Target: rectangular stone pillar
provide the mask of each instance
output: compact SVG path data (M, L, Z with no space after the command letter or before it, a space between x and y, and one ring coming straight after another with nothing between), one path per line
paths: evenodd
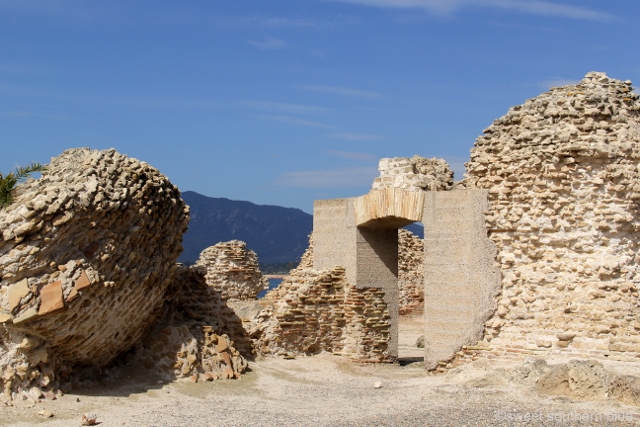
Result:
M442 192L427 192L423 220L425 231L424 245L425 249L425 309L425 363L428 369L434 369L439 361L450 360L463 345L475 344L482 339L484 323L495 310L495 297L500 288L500 271L494 266L497 249L488 237L484 224L484 213L488 208L488 190L468 189Z
M355 225L355 216L353 210L353 199L343 199L317 200L314 203L313 228L313 265L314 269L330 268L338 265L345 268L347 279L352 284L356 285L356 264L357 252L356 245L358 231Z

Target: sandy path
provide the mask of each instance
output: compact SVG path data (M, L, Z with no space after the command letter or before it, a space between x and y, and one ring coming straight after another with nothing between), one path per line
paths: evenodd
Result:
M531 387L507 382L497 372L510 366L498 366L487 371L480 366L468 365L453 374L429 376L419 363L400 365L360 365L336 356L323 354L315 356L290 360L271 358L251 363L252 370L239 380L192 384L184 381L162 384L156 379L129 372L121 380L64 395L60 400L42 402L31 408L21 402L11 407L0 407L0 425L10 427L42 426L47 427L79 427L82 413L95 412L102 427L123 426L167 427L172 426L375 426L592 426L625 426L640 425L640 409L612 402L573 402L565 398L542 397L530 391ZM405 333L401 333L401 354L417 350L410 345L420 327L419 321ZM49 419L38 415L38 411L50 411L55 415Z

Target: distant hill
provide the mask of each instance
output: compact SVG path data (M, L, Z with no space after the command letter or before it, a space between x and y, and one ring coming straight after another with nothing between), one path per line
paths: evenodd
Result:
M184 251L178 260L182 262L196 262L202 250L217 243L236 239L246 242L248 248L256 252L261 265L277 265L296 263L307 248L309 235L312 231L312 215L298 209L267 205L257 205L250 202L208 197L191 191L182 192L182 199L190 206L191 221L183 239ZM423 232L422 225L412 224L407 228L422 238Z
M191 220L183 241L184 251L178 260L182 262L196 262L202 250L219 242L237 239L247 243L247 247L257 253L261 264L284 264L298 261L308 246L308 236L312 230L312 215L298 209L264 205L257 205L250 202L207 197L191 191L182 192L182 199L190 206Z

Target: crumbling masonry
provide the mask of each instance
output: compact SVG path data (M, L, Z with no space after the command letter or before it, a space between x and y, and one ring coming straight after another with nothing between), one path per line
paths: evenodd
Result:
M367 195L355 198L317 201L314 210L314 240L313 267L319 269L343 265L347 281L359 289L381 289L391 318L388 353L394 357L397 344L397 228L417 220L425 225L424 260L425 363L429 369L449 367L479 357L518 357L549 354L637 361L640 356L640 319L637 314L640 275L637 238L640 227L640 121L638 95L632 92L631 83L611 79L602 73L590 73L578 84L554 89L510 110L507 115L495 121L474 144L465 180L454 186L441 159L383 159L380 163L381 176Z

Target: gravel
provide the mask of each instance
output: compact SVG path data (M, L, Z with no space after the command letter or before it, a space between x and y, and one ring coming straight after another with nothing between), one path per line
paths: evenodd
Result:
M79 427L82 413L97 413L100 427L123 426L139 427L280 426L421 426L640 426L640 408L623 405L612 401L592 402L576 402L563 397L548 397L536 395L530 385L502 381L504 369L488 370L471 368L446 375L429 376L417 362L406 366L390 365L355 365L336 356L321 355L291 360L272 358L253 363L251 372L238 381L220 381L194 384L182 381L159 385L156 378L145 377L139 372L128 372L124 378L89 389L75 391L55 401L44 401L32 407L20 402L0 410L0 425L11 427L41 426L48 427ZM46 419L37 414L44 409L55 415Z

